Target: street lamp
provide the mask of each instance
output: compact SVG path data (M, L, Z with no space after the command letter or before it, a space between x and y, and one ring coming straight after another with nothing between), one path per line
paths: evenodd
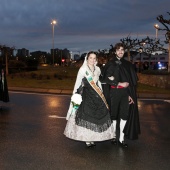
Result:
M156 30L156 42L158 38L158 32L159 26L160 25L156 24L154 26Z
M61 51L61 67L62 65L62 49Z
M57 21L56 20L52 20L51 25L52 23L52 37L53 51L53 55L52 53L53 59L53 67L54 65L54 27L57 23Z

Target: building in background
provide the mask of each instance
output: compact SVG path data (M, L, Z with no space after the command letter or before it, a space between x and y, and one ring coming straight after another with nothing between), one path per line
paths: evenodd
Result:
M20 60L25 61L26 59L26 58L30 56L29 52L30 51L24 48L20 49L17 49L17 53L16 54L17 60Z
M30 55L30 59L33 59L38 60L39 65L40 64L44 64L48 63L49 59L49 56L47 52L39 51L34 51L36 52L31 52Z

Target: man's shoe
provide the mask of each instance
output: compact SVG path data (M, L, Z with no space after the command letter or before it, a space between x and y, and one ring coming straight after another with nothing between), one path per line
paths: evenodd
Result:
M128 143L127 145L124 141L120 142L121 141L118 142L121 147L128 148Z
M97 145L93 142L86 142L86 144L87 148L91 148L96 146Z
M97 145L93 142L91 142L92 147L95 147Z
M111 141L112 144L117 145L117 141L116 138L113 138Z
M90 143L88 144L86 143L87 148L90 148L94 146Z

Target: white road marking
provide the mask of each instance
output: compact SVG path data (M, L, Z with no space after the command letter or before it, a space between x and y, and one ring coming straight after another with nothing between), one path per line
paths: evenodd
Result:
M170 100L164 100L164 102L166 102L170 103Z
M55 118L62 119L66 119L66 117L63 117L55 115L49 115L49 118Z

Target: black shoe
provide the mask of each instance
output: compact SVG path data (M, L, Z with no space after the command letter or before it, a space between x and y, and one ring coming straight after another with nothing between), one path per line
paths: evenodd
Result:
M120 142L121 141L118 142L121 147L128 148L128 143L127 145L124 141Z
M91 143L92 147L95 147L97 145L95 143Z
M88 147L86 148L90 148L94 146L90 143L85 145Z
M87 148L91 148L96 146L96 144L94 143L86 143Z
M113 138L111 141L112 144L117 145L117 141L116 138Z

